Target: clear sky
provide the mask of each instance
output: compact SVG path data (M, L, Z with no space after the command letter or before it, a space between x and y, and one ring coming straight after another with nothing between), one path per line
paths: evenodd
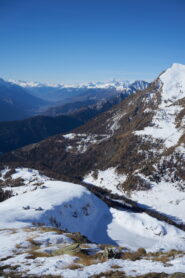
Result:
M106 80L114 78L125 80L132 80L139 79L152 80L164 69L168 67L174 62L185 63L185 0L0 0L0 76L6 79L11 79L47 82L62 82L66 83L73 82Z

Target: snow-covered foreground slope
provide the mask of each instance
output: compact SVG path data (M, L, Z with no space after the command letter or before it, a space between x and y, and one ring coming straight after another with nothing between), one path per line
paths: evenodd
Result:
M140 274L155 272L163 272L168 273L181 272L185 272L185 233L172 226L157 220L143 213L135 213L128 211L111 208L81 185L59 181L52 180L44 176L40 175L38 171L25 168L17 168L15 172L8 177L8 181L15 181L21 178L20 185L12 187L12 191L14 196L0 203L0 269L3 269L2 276L5 272L10 275L17 273L22 277L29 277L29 275L34 275L34 277L43 277L43 275L58 275L65 278L86 278L98 274L119 269L120 273L124 273L133 277ZM139 247L144 247L149 252L155 253L144 253L139 256L137 260L117 258L101 259L104 249L102 243L122 246L116 249L122 253L123 258L129 253L131 257L138 256L137 252L132 255L129 250L135 250ZM80 253L71 253L65 249L74 246L79 239L79 235L70 232L79 232L97 244L92 244L88 243L80 245ZM157 251L162 251L170 253L161 253L162 257L167 256L168 265L159 260ZM10 169L6 169L1 172L1 180L6 181L7 175ZM179 250L171 253L171 249ZM7 185L4 189L11 189Z
M0 203L0 228L17 228L29 226L35 223L56 226L74 232L80 232L85 235L87 235L89 239L99 242L104 241L103 240L112 242L107 236L106 227L111 221L111 214L107 206L93 194L80 185L57 181L48 181L46 180L43 185L35 190L20 194ZM18 192L17 188L12 189L17 193ZM24 190L25 192L25 185Z
M101 255L102 251L102 247L94 244L90 244L80 245L89 253L88 257L89 261L87 263L80 254L60 254L54 253L74 243L69 234L58 230L53 231L44 227L38 227L36 228L5 229L0 231L1 246L0 259L0 269L4 270L1 277L14 277L15 274L20 275L17 277L34 277L46 277L43 275L59 275L56 277L73 278L87 278L97 274L119 270L120 273L130 275L129 278L137 276L142 274L154 272L159 273L164 272L166 273L185 272L185 256L183 252L175 252L167 255L167 264L159 260L159 256L156 257L156 253L150 253L151 260L149 259L147 254L137 260L121 259L114 259L114 258L102 261L97 259L95 260L93 256L97 254ZM165 253L161 253L161 256L165 257ZM105 277L103 274L99 277Z
M185 249L185 233L172 226L162 222L143 213L132 213L128 211L122 211L114 208L110 208L102 201L84 187L76 184L59 181L50 180L46 177L40 176L37 171L18 168L16 173L12 175L12 179L22 176L25 184L23 186L24 192L17 189L21 187L13 187L13 191L16 195L0 203L0 229L21 228L38 224L50 226L54 226L61 229L66 229L71 232L79 232L92 241L98 243L104 243L124 246L132 249L136 249L140 247L144 247L148 250L158 250L162 248L168 250L172 248ZM35 179L42 180L42 185L32 186L30 190L30 183L33 183L33 176L35 183Z
M78 277L85 278L90 277L93 275L110 271L115 271L119 268L120 273L124 273L135 276L141 274L152 272L164 272L168 273L181 272L185 272L185 233L177 228L162 222L143 213L135 213L130 211L111 208L84 187L80 185L71 183L53 180L45 176L39 174L36 170L24 168L17 168L13 174L10 169L5 169L1 172L2 190L8 190L12 189L12 197L0 203L0 267L3 271L2 274L7 273L19 273L20 277L27 277L34 274L36 278L45 275L59 275L59 277L72 278ZM143 246L147 252L154 252L140 255L137 261L126 259L119 259L111 258L101 260L105 248L101 245L105 243L120 247L119 251L124 258L132 249L138 257L136 249ZM76 237L78 242L79 236L75 236L70 232L79 232L97 244L81 244L79 253L60 252L76 244ZM168 266L156 259L157 254L156 251L162 251L170 253L161 253L161 256L167 256ZM175 255L171 254L171 249L176 249ZM115 173L112 168L112 178ZM148 259L148 256L153 256L153 259ZM7 186L10 182L11 186Z

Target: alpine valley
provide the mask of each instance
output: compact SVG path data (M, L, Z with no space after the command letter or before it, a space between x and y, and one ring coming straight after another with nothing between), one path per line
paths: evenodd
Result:
M98 278L102 277L117 278L137 277L142 278L185 278L185 136L185 65L174 64L162 73L151 83L139 82L133 90L133 84L123 90L123 84L112 85L98 84L106 97L99 99L98 91L94 94L96 101L87 104L89 96L77 93L71 103L86 102L86 107L80 106L75 110L64 103L48 109L48 103L53 101L47 87L43 100L38 92L38 86L30 86L23 84L14 85L28 91L30 96L42 102L47 108L40 117L50 116L59 117L66 111L67 117L72 117L74 126L70 129L53 133L49 133L32 144L4 153L0 157L0 235L1 239L0 254L0 276L5 277L33 277ZM88 92L93 96L92 91L88 87ZM58 90L53 93L57 98Z

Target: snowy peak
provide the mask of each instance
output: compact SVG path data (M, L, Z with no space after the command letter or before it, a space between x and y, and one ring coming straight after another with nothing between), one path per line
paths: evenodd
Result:
M39 88L43 87L58 88L78 88L97 89L105 89L114 88L117 90L124 90L132 86L136 89L139 90L145 89L148 84L148 82L141 80L137 80L133 83L126 80L127 81L121 80L116 80L115 79L105 82L102 81L94 82L83 83L71 84L57 83L59 84L47 83L43 83L32 81L29 82L20 80L8 80L13 84L15 84L20 86L24 88Z
M184 133L184 119L183 121L184 113L184 105L182 99L185 98L185 65L175 63L159 76L159 85L156 89L153 95L152 102L154 103L158 94L160 100L157 105L154 111L153 118L150 124L146 126L143 130L137 130L134 134L142 136L147 136L148 140L152 138L154 140L162 140L163 144L167 148L173 147L180 143L180 140Z
M175 63L163 73L160 75L160 79L162 83L162 101L167 102L173 102L180 99L185 97L185 65Z

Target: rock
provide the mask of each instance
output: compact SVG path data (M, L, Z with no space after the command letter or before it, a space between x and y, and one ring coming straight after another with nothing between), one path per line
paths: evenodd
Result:
M52 255L57 256L57 255L68 254L73 255L77 253L81 252L80 244L78 243L74 243L76 244L72 244L61 248L52 252Z

